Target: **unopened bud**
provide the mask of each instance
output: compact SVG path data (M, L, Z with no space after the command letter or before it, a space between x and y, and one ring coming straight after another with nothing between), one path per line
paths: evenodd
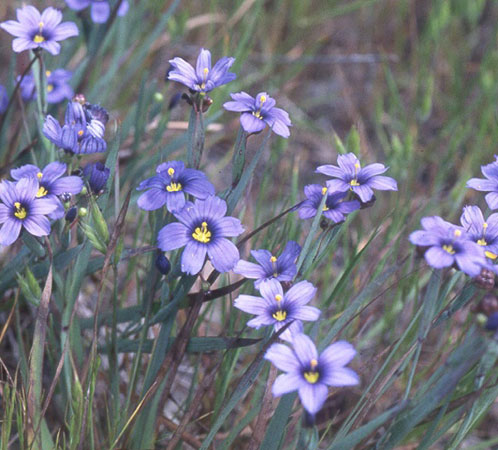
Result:
M78 215L79 217L83 217L87 216L88 212L87 208L82 207L78 209Z
M76 207L71 207L67 212L65 216L65 220L69 223L72 223L75 219L78 213L78 208Z
M160 250L158 250L156 255L155 264L157 269L162 275L166 275L170 272L171 268L171 264L169 260L165 255L165 253Z

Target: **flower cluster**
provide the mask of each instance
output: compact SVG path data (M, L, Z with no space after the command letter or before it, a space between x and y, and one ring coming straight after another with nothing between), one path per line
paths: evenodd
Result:
M411 243L425 249L425 259L430 266L437 269L455 266L471 277L478 277L484 269L497 273L496 267L491 262L497 258L498 252L498 213L492 214L485 220L481 209L476 205L464 207L460 220L461 225L455 225L437 216L423 218L421 222L423 230L412 232L409 238ZM490 209L498 209L498 157L495 162L481 167L485 179L473 178L467 182L467 187L489 193L484 197Z
M68 7L76 11L80 11L90 6L90 12L91 18L94 23L103 23L107 22L109 18L111 13L111 8L108 0L65 0ZM122 0L117 11L117 16L123 16L127 13L129 8L129 4L127 0Z
M70 99L74 96L74 92L69 83L72 76L72 72L62 69L57 69L53 71L46 71L46 99L47 103L59 103L66 99ZM34 75L27 74L22 80L20 86L22 99L25 101L30 101L36 98ZM18 77L19 82L20 77Z
M108 120L108 114L102 107L84 102L76 101L70 101L67 106L65 116L65 121L62 127L56 119L50 115L47 116L43 128L44 135L53 143L58 147L72 154L87 154L101 152L105 152L107 148L107 144L103 137L105 132L105 126Z

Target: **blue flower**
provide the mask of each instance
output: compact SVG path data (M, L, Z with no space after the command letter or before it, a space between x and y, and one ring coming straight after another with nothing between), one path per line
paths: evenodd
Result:
M66 0L66 4L72 9L76 11L79 11L91 6L91 18L94 23L105 23L109 18L111 10L110 5L108 0ZM127 0L123 0L121 3L117 13L118 16L123 16L127 13L129 8L129 4Z
M233 57L224 57L217 61L217 63L211 68L211 54L209 50L201 49L200 53L197 59L196 69L182 58L176 57L169 61L173 69L168 72L168 79L176 81L186 86L193 91L201 93L206 93L217 87L228 83L236 79L235 73L228 72L235 60Z
M268 349L264 357L279 369L285 372L277 377L272 388L273 396L280 396L297 390L302 404L309 413L314 415L321 409L328 395L328 386L336 387L357 385L360 381L358 375L352 370L345 367L354 357L356 352L352 345L345 341L339 341L329 346L319 355L315 345L309 337L303 334L299 334L293 337L292 349L283 344L275 343Z
M77 101L68 102L65 115L65 122L62 128L56 119L48 114L43 127L43 132L46 137L57 146L70 153L77 154L86 154L100 152L105 152L107 148L106 142L103 138L105 131L105 123L95 117Z
M46 99L47 103L58 103L66 99L70 99L74 96L74 91L68 83L72 76L72 72L62 69L57 69L53 71L46 71L46 80L47 84L46 89L47 94ZM28 74L23 79L20 86L22 99L26 101L32 100L36 98L35 85L34 77Z
M9 100L6 88L2 85L0 85L0 114L4 113L6 111L8 104Z
M485 179L477 178L472 178L467 182L466 187L480 191L489 192L485 197L486 203L488 204L489 208L493 210L498 209L498 156L495 155L495 162L480 167Z
M240 120L242 128L248 133L259 133L268 125L277 134L285 138L290 137L290 132L289 127L292 126L288 113L282 109L275 107L276 101L265 92L258 93L256 99L244 92L230 94L234 101L224 103L224 108L230 111L242 112Z
M428 248L425 252L425 258L428 264L432 267L438 269L451 266L455 264L464 272L470 276L474 277L480 274L482 268L487 266L484 250L481 246L469 239L467 232L462 228L445 221L441 218L437 216L431 217L424 217L421 222L423 229L411 233L409 239L411 243L419 246Z
M3 224L0 230L0 245L6 246L15 242L20 234L22 228L24 228L31 234L35 236L45 236L50 234L50 223L46 215L52 213L57 209L58 205L57 201L53 198L37 198L36 196L39 191L39 186L38 179L33 177L28 177L22 179L16 183L5 181L0 182L0 224Z
M210 196L203 200L197 199L194 204L187 202L182 210L172 213L180 222L170 223L160 230L158 236L158 247L164 251L174 250L185 246L181 260L181 270L191 275L197 274L202 268L207 254L215 269L220 272L226 272L231 270L239 259L239 252L236 246L225 237L235 237L241 234L244 230L239 220L232 217L225 217L227 206L225 201L215 196Z
M258 264L243 260L239 260L233 271L247 278L256 279L254 286L258 289L261 284L273 279L280 281L290 281L295 277L297 270L295 262L302 248L295 241L289 241L280 256L273 255L270 251L263 249L250 251L252 255Z
M103 163L99 162L94 162L86 165L83 170L83 176L87 181L91 191L93 194L98 195L105 187L110 174L110 169L106 167Z
M0 23L0 27L17 38L12 41L12 47L14 52L21 52L25 50L41 48L47 51L53 55L57 55L60 51L60 44L57 42L78 35L78 30L76 24L72 22L67 22L61 23L63 13L49 6L41 13L33 6L28 5L16 10L18 21L12 20Z
M326 217L336 223L339 223L345 220L346 215L360 208L361 204L357 200L349 201L342 201L348 193L344 192L337 192L328 194L328 189L317 184L305 185L304 192L307 198L301 205L299 208L299 217L302 219L308 219L315 216L322 200L323 195L327 194L326 202L321 213Z
M337 161L339 167L332 165L321 165L315 171L337 179L327 181L327 186L330 192L344 192L351 190L360 198L361 202L366 203L372 199L373 195L373 189L384 190L392 190L397 191L397 183L392 177L380 176L389 169L382 164L377 163L368 165L362 168L358 159L352 152L345 155L339 155Z
M498 213L491 214L485 222L482 212L478 206L466 206L463 210L460 220L463 228L466 230L468 238L482 247L485 251L485 255L491 259L496 259L498 252Z
M35 198L47 198L53 200L57 205L57 209L48 215L52 219L59 219L63 217L65 212L62 204L58 197L60 195L67 194L77 194L82 191L83 183L81 178L77 176L62 176L66 173L67 167L65 163L57 162L52 162L46 166L43 170L34 165L28 164L16 169L11 169L11 175L14 180L20 180L27 177L34 178L38 181L39 187Z
M209 182L205 174L198 170L186 168L182 161L172 161L158 165L156 171L157 175L141 182L136 190L143 190L148 189L148 191L141 195L137 202L140 208L148 211L157 209L166 204L168 211L172 212L181 210L185 204L185 193L190 194L197 198L203 199L211 195L215 194L214 186Z
M284 293L281 285L276 279L271 279L266 282L261 284L259 289L262 297L258 297L249 295L240 295L234 302L235 307L247 313L257 315L246 324L249 326L258 329L262 326L269 326L273 325L275 331L290 323L288 327L280 336L283 340L292 341L293 335L302 331L302 326L300 321L316 321L321 314L320 309L307 305L316 293L316 289L309 281L302 281L292 286L288 291Z

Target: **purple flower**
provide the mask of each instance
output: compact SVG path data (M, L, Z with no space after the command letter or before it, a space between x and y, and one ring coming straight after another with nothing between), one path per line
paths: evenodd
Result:
M356 352L352 345L344 341L339 341L329 346L319 355L313 341L307 336L303 334L294 335L292 343L292 349L283 344L277 343L272 345L267 351L264 357L279 369L287 373L278 376L275 381L272 390L274 396L280 396L297 390L304 408L312 415L316 414L322 407L328 395L328 386L348 386L357 385L360 381L358 375L352 370L345 367L354 357Z
M273 255L270 251L262 249L258 250L252 250L251 253L258 264L243 260L239 260L233 271L247 278L256 279L254 286L259 289L260 285L272 279L280 281L291 281L295 276L297 272L295 261L301 251L301 247L294 241L290 241L286 244L285 248L279 257Z
M467 232L467 237L474 242L481 246L485 250L485 255L491 259L496 259L498 252L498 213L491 214L485 222L482 212L478 206L466 206L460 219L462 226Z
M91 191L94 194L99 194L105 187L110 174L110 169L106 167L103 163L99 162L87 164L83 170L83 176L87 181Z
M9 99L8 96L6 88L2 85L0 85L0 114L4 113L6 111L8 104Z
M185 193L190 194L197 198L204 199L209 196L215 194L214 186L209 182L205 174L198 170L186 168L182 161L172 161L158 165L156 171L157 175L141 182L137 189L140 190L148 189L148 191L141 195L137 201L139 208L149 211L161 208L165 203L168 211L172 212L181 210L185 205Z
M248 133L259 133L268 125L277 134L285 138L290 137L290 132L289 127L292 126L288 113L282 109L275 107L276 101L265 92L258 93L256 99L244 92L234 94L230 94L234 101L224 103L224 108L230 111L242 112L240 120L242 128Z
M72 72L62 69L57 69L52 72L50 71L46 71L46 79L47 83L46 92L47 92L46 99L48 103L59 103L65 99L69 99L73 97L74 91L68 83L72 76ZM26 101L34 100L36 97L34 76L30 75L26 75L23 79L20 86L22 99ZM21 77L17 77L18 81Z
M438 269L451 266L456 263L461 270L470 276L475 277L481 273L481 268L486 265L485 255L482 247L476 243L471 241L466 231L462 228L445 221L437 216L423 218L421 222L423 229L411 233L409 237L411 243L423 247L428 247L425 253L425 258L428 264L432 267Z
M0 200L4 203L0 203L0 224L3 224L0 230L0 245L8 246L17 240L23 226L30 234L37 236L45 236L50 234L50 223L46 215L55 211L59 204L52 198L37 198L36 196L39 190L38 180L35 176L22 179L16 183L5 181L0 182Z
M226 272L231 270L239 259L239 252L236 246L225 237L234 237L240 235L244 230L239 220L232 217L225 217L227 206L225 201L215 196L210 196L203 200L197 199L194 204L187 202L182 210L172 213L180 222L170 223L160 230L158 236L158 247L164 251L174 250L185 246L181 260L181 271L192 275L196 274L203 268L206 252L215 269L220 272Z
M339 223L345 220L346 215L360 208L361 204L357 200L349 201L342 201L347 194L346 192L336 192L327 195L326 201L322 211L323 215L334 222ZM327 188L317 184L305 185L304 192L307 198L301 205L299 209L299 217L302 219L308 219L315 216L322 200L323 196L329 191Z
M34 165L28 164L16 169L11 169L11 175L14 180L20 180L24 178L29 177L37 179L39 186L38 190L36 194L36 198L46 198L50 199L57 204L57 209L48 215L52 219L59 219L63 217L65 212L62 204L57 196L65 194L77 194L82 191L83 183L82 178L75 176L62 176L66 173L67 167L65 163L57 162L52 162L46 166L43 170Z
M0 23L0 27L17 38L12 41L12 47L14 52L21 52L25 50L41 48L44 49L53 55L57 55L60 51L60 44L57 42L78 35L78 30L74 22L67 22L61 23L63 13L51 7L46 8L41 14L34 6L25 6L16 10L17 16L17 21L11 20Z
M215 88L235 80L236 76L234 73L228 72L235 60L233 57L224 57L217 61L215 65L211 67L211 52L202 48L198 56L195 70L191 65L182 58L176 57L169 61L173 69L168 72L168 79L175 81L183 84L193 91L205 94Z
M259 285L262 297L257 297L249 295L241 295L234 301L234 306L243 311L257 316L247 323L248 326L258 329L262 326L268 326L273 325L275 331L290 323L289 327L279 336L283 339L290 341L295 334L301 332L300 321L316 321L321 314L320 309L307 305L316 292L316 288L308 281L302 281L292 286L288 291L284 293L281 284L277 280L273 279Z
M91 6L91 18L94 23L105 23L109 18L111 10L108 0L66 0L66 4L73 10L79 11ZM123 0L117 12L117 16L124 16L128 11L129 5L127 0Z
M485 179L477 178L472 178L467 182L466 187L480 191L489 192L485 197L486 203L488 204L489 208L493 210L498 209L498 156L495 155L495 162L480 167Z
M339 155L337 161L339 167L332 165L325 165L319 166L315 171L337 179L327 181L327 186L330 192L344 192L351 190L360 197L361 202L365 203L371 200L373 196L373 189L384 190L392 190L397 191L397 183L393 178L379 175L389 170L384 165L379 163L371 164L361 168L358 158L352 152L345 155Z
M68 103L65 115L65 123L62 128L58 121L50 115L47 116L43 128L43 132L46 137L57 146L70 153L77 154L86 154L100 152L105 152L107 148L106 142L103 138L105 131L105 123L98 119L94 118L92 114L78 102L73 101Z

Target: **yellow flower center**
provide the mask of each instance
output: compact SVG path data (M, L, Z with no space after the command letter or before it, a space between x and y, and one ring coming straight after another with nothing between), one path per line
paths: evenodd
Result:
M25 219L27 215L27 212L25 208L23 207L22 206L20 202L16 202L14 203L15 209L14 215L19 219Z
M198 241L202 243L206 243L210 242L212 233L208 230L206 222L202 222L201 227L197 227L192 235L193 238Z
M353 187L354 186L358 186L361 184L355 179L354 179L350 181L350 185Z
M182 189L182 185L179 183L171 182L170 185L166 186L166 190L169 192L176 192L181 190Z
M169 168L168 168L167 172L169 176L173 176L175 172L175 170L171 167Z
M52 84L48 84L47 87L47 92L49 92L49 93L53 91L54 87L54 85Z
M443 245L443 250L444 250L448 253L452 255L455 254L455 251L452 245Z
M33 41L38 44L44 42L45 38L40 34L36 34L34 37Z
M264 95L263 94L260 98L260 108L256 111L254 111L252 112L253 116L254 116L259 119L262 120L263 118L261 114L261 110L263 105L267 100L266 96Z
M272 317L276 320L280 322L285 320L287 315L286 311L279 310L272 314Z
M315 370L318 365L318 361L316 359L312 359L310 362L310 366L311 370L304 373L304 377L309 383L314 384L318 381L319 377L319 373Z
M48 192L45 187L41 186L40 186L37 192L36 197L36 198L40 198L45 196L49 193Z
M482 238L477 241L478 245L482 246L486 246L487 244L486 240L483 238Z

